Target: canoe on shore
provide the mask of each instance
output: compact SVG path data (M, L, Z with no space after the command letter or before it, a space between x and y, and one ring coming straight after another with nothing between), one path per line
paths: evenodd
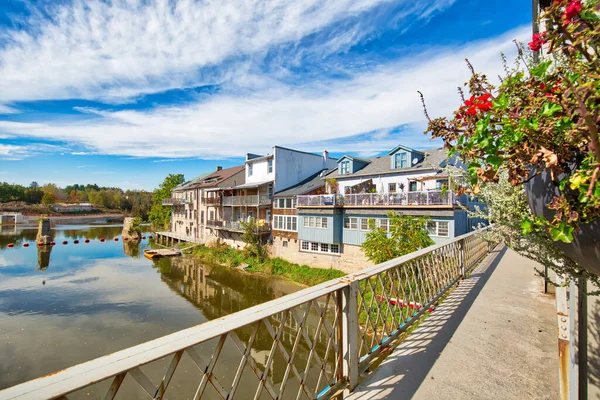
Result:
M148 250L144 250L144 256L149 259L154 259L164 257L168 257L179 256L181 255L181 251L173 249L146 249Z

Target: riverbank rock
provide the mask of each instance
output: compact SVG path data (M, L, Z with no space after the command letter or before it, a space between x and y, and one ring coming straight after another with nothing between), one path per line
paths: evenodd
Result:
M127 217L124 219L124 223L122 233L122 237L125 241L125 239L130 240L140 240L141 238L141 233L135 229L134 228L134 218L132 217Z
M247 263L242 263L235 268L241 271L246 271L246 269L250 267Z
M36 237L36 241L38 244L49 245L53 240L51 235L51 231L50 220L46 218L42 218L39 222L38 227L38 231Z

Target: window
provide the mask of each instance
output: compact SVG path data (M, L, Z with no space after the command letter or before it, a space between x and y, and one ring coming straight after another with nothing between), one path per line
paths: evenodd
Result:
M270 159L268 161L268 171L266 172L271 173L273 172L273 161L274 160Z
M286 198L285 201L285 208L293 208L293 199L291 198Z
M273 227L275 230L292 231L297 231L297 216L289 216L275 215L273 218Z
M315 223L315 227L318 228L322 228L322 219L320 218L316 218Z
M283 209L291 209L295 208L295 199L293 198L279 198L275 200L274 204L274 208Z
M358 224L357 218L352 217L347 217L345 218L344 219L344 228L347 229L357 229L357 222Z
M273 195L273 187L272 183L269 183L267 187L267 194L269 199L271 199Z
M413 181L409 182L409 190L410 192L414 192L417 191L417 183L416 181Z
M301 245L300 247L302 251L316 252L320 253L333 254L340 254L340 245L336 244L321 243L313 242L301 241Z
M303 226L305 227L309 227L309 221L310 217L303 217Z
M429 221L427 224L427 231L428 235L432 236L445 237L449 237L449 221Z
M347 161L341 161L340 174L342 175L351 173L350 172L350 161L345 160Z
M351 194L351 190L350 186L345 186L344 189L344 194Z
M315 217L309 217L309 227L314 228L315 226Z
M326 229L328 224L327 223L327 218L321 218L322 222L321 223L323 229Z
M390 232L389 231L389 220L387 219L379 219L378 222L378 226L386 231Z
M389 193L396 193L396 183L389 183L388 185Z
M248 176L252 176L253 174L253 164L251 163L249 164L248 165Z
M365 218L361 218L361 222L360 229L364 231L367 230L369 230L369 219Z
M408 166L407 159L407 153L403 152L395 154L395 160L394 158L395 164L395 168L405 168Z
M326 229L328 225L327 220L327 218L317 217L303 217L303 225L304 227L317 228L321 228Z
M288 241L283 241L282 243L283 247L288 247Z

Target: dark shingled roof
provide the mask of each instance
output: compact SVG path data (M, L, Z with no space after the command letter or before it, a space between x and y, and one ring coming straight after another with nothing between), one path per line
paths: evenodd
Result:
M306 194L314 190L325 186L325 181L323 177L321 177L321 172L324 175L338 168L330 170L324 170L317 173L304 180L297 184L293 186L278 192L274 194L274 197L287 197Z
M190 189L195 188L200 188L217 187L219 183L228 178L240 172L245 170L245 165L241 165L243 166L238 166L224 169L210 173L203 174L174 188L173 191L178 191Z
M354 173L349 174L339 175L337 168L327 175L328 178L340 178L364 176L391 174L432 170L439 170L443 167L447 158L447 150L443 149L430 149L420 151L426 155L422 162L408 168L396 169L391 168L391 156L385 156L369 159L369 163L363 168Z

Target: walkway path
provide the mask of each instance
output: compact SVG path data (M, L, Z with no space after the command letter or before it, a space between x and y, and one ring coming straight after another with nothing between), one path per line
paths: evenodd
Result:
M558 358L556 332L556 315L554 299L542 293L541 279L534 274L535 263L506 248L499 248L486 259L401 345L397 347L373 373L364 380L349 398L353 400L382 399L556 399L558 395Z

